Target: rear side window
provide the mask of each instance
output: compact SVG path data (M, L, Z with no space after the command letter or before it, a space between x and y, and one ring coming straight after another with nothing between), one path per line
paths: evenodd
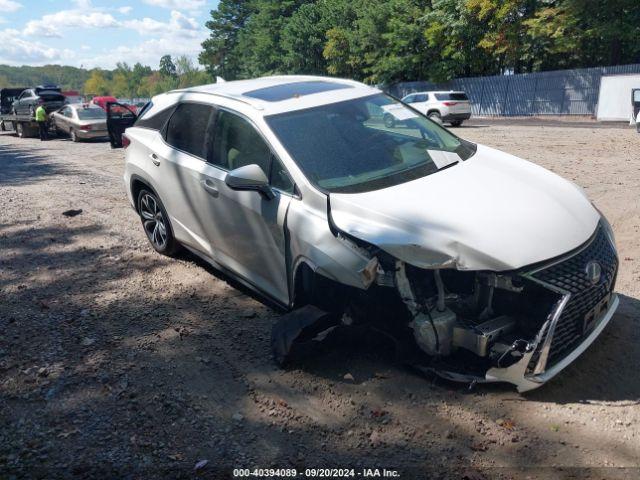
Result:
M468 101L468 96L464 93L436 93L435 96L437 100L444 101L452 100L453 101Z
M207 133L210 122L213 118L214 109L207 105L191 103L183 103L178 106L168 122L166 132L166 142L172 146L178 149L191 154L200 158L206 158L207 143Z
M152 116L145 116L143 113L149 109L146 106L134 126L139 127L155 130L160 130L162 129L174 110L174 105L159 112Z

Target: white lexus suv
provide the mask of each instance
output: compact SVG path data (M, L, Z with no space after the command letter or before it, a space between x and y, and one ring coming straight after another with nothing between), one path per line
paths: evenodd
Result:
M393 338L407 362L449 379L468 382L510 381L522 392L538 387L566 367L595 340L611 318L619 303L614 291L618 262L612 229L578 186L536 165L491 148L465 141L377 89L352 81L319 77L284 76L223 83L176 91L156 96L125 135L126 161L124 180L130 202L139 214L148 239L158 252L169 255L184 247L292 313L282 316L272 338L275 357L282 362L296 342L319 342L335 329L369 326ZM392 127L384 122L387 115L394 117Z

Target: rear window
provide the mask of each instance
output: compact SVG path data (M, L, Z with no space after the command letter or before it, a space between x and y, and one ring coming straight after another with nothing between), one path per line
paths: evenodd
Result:
M436 93L435 96L437 100L442 101L452 100L453 101L469 101L468 97L465 93L460 92L456 93Z
M106 112L100 108L89 108L85 109L77 109L78 118L82 120L95 120L106 119Z
M298 82L268 87L247 92L242 95L262 100L272 102L281 101L297 97L341 89L353 88L349 85L323 81L308 81L306 82Z

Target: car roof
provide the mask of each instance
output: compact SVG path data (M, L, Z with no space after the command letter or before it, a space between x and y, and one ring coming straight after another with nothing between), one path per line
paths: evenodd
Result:
M330 77L314 76L282 75L264 77L255 79L224 82L172 91L165 95L177 95L187 93L200 93L223 97L247 104L261 111L263 115L292 111L354 98L380 93L380 90L355 81Z
M464 91L446 90L439 90L437 91L427 91L413 92L409 94L405 95L405 97L410 95L421 94L435 94L456 93L465 93Z

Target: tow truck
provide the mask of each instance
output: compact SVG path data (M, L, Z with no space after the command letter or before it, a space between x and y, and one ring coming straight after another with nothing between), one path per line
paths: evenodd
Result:
M34 117L27 114L7 114L3 115L0 115L0 131L14 131L19 138L33 137L38 136L38 125ZM55 129L52 125L52 122L47 122L50 136L56 134Z

